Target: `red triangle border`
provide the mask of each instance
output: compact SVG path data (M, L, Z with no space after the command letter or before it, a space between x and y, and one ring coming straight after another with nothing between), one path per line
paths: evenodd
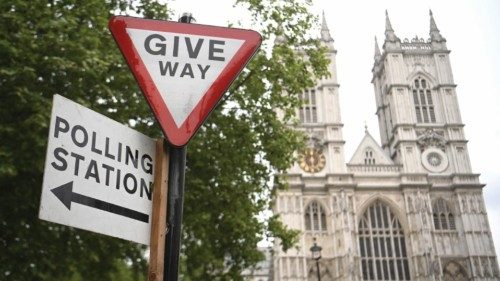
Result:
M110 19L108 26L148 103L168 140L173 146L181 147L186 145L206 119L235 79L259 48L262 40L261 36L257 31L196 24L190 24L168 21L153 20L122 16L115 16ZM217 37L244 40L243 44L219 75L180 127L176 126L175 122L151 77L133 44L125 28L140 29L154 31Z

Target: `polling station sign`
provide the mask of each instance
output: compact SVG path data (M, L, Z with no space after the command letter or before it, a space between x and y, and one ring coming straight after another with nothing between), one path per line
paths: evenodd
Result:
M41 219L128 240L148 245L150 236L155 145L154 140L130 128L58 95L54 95L45 166L39 215Z

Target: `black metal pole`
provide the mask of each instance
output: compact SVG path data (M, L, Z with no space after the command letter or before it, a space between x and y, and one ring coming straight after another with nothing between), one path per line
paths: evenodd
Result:
M319 259L316 259L317 275L317 277L318 281L321 281L320 269L319 264Z
M168 188L167 211L167 225L168 231L166 236L164 258L164 281L178 281L178 276L179 260L181 240L181 233L183 206L184 186L186 159L186 147L177 148L169 145L168 149L169 153L169 169Z
M184 185L185 178L186 156L186 147L175 147L169 144L168 146L169 156L169 169L168 188L167 211L167 227L168 231L166 236L164 258L164 270L163 281L178 281L178 275L181 238L182 219L183 209ZM190 23L193 19L192 15L185 13L179 20L179 22L186 23Z

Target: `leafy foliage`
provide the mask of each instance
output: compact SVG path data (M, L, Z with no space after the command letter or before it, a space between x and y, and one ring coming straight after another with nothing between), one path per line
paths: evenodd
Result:
M55 93L62 95L122 122L140 118L140 124L152 123L152 118L132 77L107 29L107 23L113 10L134 10L138 12L145 12L139 5L133 6L125 1L29 1L11 1L0 1L0 89L1 93L0 112L0 246L0 280L68 280L76 271L85 280L109 280L117 269L115 260L128 260L133 270L142 274L146 266L143 256L143 249L131 243L41 221L37 219L52 97ZM155 17L165 17L165 8L149 7L148 13L154 13Z
M240 280L239 272L262 258L256 248L257 242L267 236L279 238L284 248L290 248L295 242L297 232L286 229L275 216L263 222L255 216L270 208L275 188L285 188L278 176L293 163L293 154L302 144L302 135L284 124L293 121L295 107L300 105L299 95L305 88L312 87L316 79L326 74L328 62L325 58L323 49L316 40L308 39L306 32L312 28L313 20L305 5L290 1L238 1L252 12L254 21L263 23L260 31L264 40L262 51L256 54L245 70L234 83L224 105L215 110L188 147L188 166L184 217L186 273L190 280ZM276 34L283 36L285 40L275 46L272 40ZM278 108L283 115L278 119ZM264 51L272 49L269 55Z
M28 1L9 0L0 2L0 247L0 280L126 280L130 274L145 276L144 248L128 242L42 221L37 218L52 96L60 94L123 123L134 124L135 128L153 137L159 137L161 133L133 78L107 29L107 22L112 14L137 13L149 18L167 18L167 8L153 1L99 0ZM297 232L286 229L276 217L264 219L258 216L270 208L275 188L285 188L279 176L293 162L293 153L301 144L303 137L283 124L292 121L293 111L300 103L298 95L303 89L313 86L314 79L326 75L327 62L317 41L308 38L307 32L315 21L306 9L310 1L267 1L245 0L238 3L246 6L265 41L262 49L233 84L225 103L215 110L188 147L183 233L182 272L185 280L241 280L240 271L263 258L256 248L257 242L267 236L279 238L284 248L292 247ZM285 38L280 44L272 46L275 35Z

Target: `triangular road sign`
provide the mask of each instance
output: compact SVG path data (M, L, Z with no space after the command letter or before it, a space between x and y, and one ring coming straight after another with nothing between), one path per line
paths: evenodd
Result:
M109 28L117 43L162 129L170 143L175 146L185 146L207 117L236 77L259 47L261 42L261 36L256 31L194 24L188 24L175 22L143 19L130 17L116 16L109 21Z

